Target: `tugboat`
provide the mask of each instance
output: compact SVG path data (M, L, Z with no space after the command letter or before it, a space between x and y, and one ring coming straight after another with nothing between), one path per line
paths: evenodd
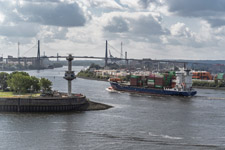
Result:
M182 96L193 96L197 94L196 90L192 89L192 75L191 70L185 69L180 70L182 71L171 71L167 73L159 74L151 74L148 76L131 76L130 81L130 83L125 83L115 80L111 79L110 82L111 86L113 90L122 91L132 92L137 93L143 93L155 95L161 95Z

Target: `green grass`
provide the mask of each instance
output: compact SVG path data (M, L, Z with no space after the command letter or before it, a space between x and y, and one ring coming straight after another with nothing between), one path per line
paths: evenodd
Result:
M25 98L32 97L36 97L40 96L40 93L30 94L32 93L19 94L11 92L0 92L0 97L5 98L15 98L20 97Z

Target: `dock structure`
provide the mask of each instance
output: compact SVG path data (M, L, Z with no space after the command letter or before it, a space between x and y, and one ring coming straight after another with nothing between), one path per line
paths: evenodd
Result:
M46 97L26 98L0 98L0 112L58 112L75 111L79 111L83 109L81 108L87 105L88 105L86 97L83 95L74 94L70 97Z
M72 63L73 57L70 53L69 56L66 58L68 62L68 71L65 72L64 80L65 78L68 82L68 96L69 96L73 95L71 94L72 88L72 80L74 80L76 78L74 72L73 70L72 72Z

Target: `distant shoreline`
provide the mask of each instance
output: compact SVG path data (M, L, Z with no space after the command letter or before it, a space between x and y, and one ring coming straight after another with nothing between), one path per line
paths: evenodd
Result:
M104 81L108 82L108 79L102 79L90 77L85 77L77 76L77 78L86 79L91 80Z
M199 86L193 86L193 88L204 89L208 89L221 90L225 90L225 87L213 87ZM86 79L91 80L104 81L108 82L108 79L102 79L89 77L85 77L77 76L77 78Z
M211 87L197 86L193 86L193 88L204 89L208 89L221 90L225 90L225 87Z

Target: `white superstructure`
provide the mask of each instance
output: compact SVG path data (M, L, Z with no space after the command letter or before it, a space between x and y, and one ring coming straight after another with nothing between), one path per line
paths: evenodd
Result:
M185 69L187 70L183 69L181 70L176 72L176 89L179 91L190 91L192 88L192 75L191 70Z

